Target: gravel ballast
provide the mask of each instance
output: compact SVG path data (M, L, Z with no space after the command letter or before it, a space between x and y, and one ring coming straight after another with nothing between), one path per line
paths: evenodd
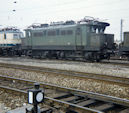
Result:
M112 96L116 96L117 97L129 99L128 96L129 92L129 88L128 87L124 87L117 85L107 83L100 81L99 82L95 80L89 79L85 80L87 79L82 79L77 77L73 77L69 76L61 75L47 73L43 73L31 72L22 70L7 68L0 68L0 74L2 74L14 77L21 78L25 79L32 80L40 82L44 82L52 84L55 84L61 86L73 88L89 91L90 91L94 92L108 95Z
M129 99L129 88L127 87L107 83L100 81L99 82L95 80L89 79L80 79L76 77L72 77L63 75L59 75L55 74L45 73L31 72L17 69L7 68L0 67L0 74L8 75L8 76L20 78L37 81L40 82L44 82L61 86L67 87L84 90L108 95L122 98L127 99ZM47 60L37 60L33 59L13 58L0 58L0 63L17 64L22 65L35 66L39 67L52 68L57 69L74 71L81 72L91 73L107 75L111 75L116 76L129 78L129 67L125 66L115 65L107 64L93 63L79 62L67 61ZM23 106L21 105L25 104L26 100L24 100L24 97L14 96L16 97L11 96L5 92L1 91L0 92L0 113L2 112L3 113L6 111L16 107ZM7 101L11 103L13 104L7 104L6 105ZM8 99L6 99L2 97L6 97Z
M129 78L129 67L125 66L116 65L108 64L93 63L81 62L66 61L54 60L40 60L32 59L16 58L0 58L0 62L3 63L17 64L22 65L35 66L49 68L65 70L75 71L80 72L93 73L107 75L111 75L116 76Z
M13 109L18 108L16 107L20 107L24 105L27 105L27 101L24 96L19 95L15 94L9 93L3 90L0 90L0 113L5 113L10 110Z

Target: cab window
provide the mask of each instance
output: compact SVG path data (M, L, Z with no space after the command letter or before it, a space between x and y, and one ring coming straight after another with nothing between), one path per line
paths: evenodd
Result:
M32 36L37 37L42 37L43 36L43 32L36 32L32 34L34 35Z
M66 35L66 31L64 30L62 30L61 33L61 35Z
M28 33L28 37L31 37L31 32L29 31Z
M15 38L19 38L18 34L13 34L14 39Z
M25 33L26 37L31 37L31 32L30 31L26 31L26 35Z

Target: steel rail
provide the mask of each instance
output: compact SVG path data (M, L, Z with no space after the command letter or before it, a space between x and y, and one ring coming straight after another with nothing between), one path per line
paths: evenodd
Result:
M103 113L103 112L89 108L80 106L78 105L67 102L52 98L45 96L45 100L46 102L49 101L53 101L55 103L62 104L68 106L69 108L73 108L74 110L81 111L83 113L87 112L90 113ZM7 86L1 86L0 84L0 88L8 91L15 92L22 94L25 96L27 96L27 91L20 90L15 88L5 87Z
M55 69L45 68L30 66L19 65L7 64L3 63L1 64L0 62L1 66L0 64L1 67L11 68L25 70L30 71L43 72L57 74L61 75L70 76L76 77L84 79L91 79L104 82L108 82L112 84L117 84L121 86L128 87L129 87L129 78L115 76L107 75L98 74L88 73L80 72L68 71Z
M71 94L85 96L85 97L87 96L88 98L92 98L98 100L108 102L115 104L118 104L124 106L129 107L129 100L120 98L107 95L96 93L91 92L82 90L80 90L72 88L63 87L56 85L46 83L42 82L39 82L41 86L41 87L46 88L50 88L52 89L61 91L71 93ZM3 79L15 81L22 82L30 84L33 84L37 82L35 81L34 81L22 79L12 77L4 76L0 75L0 78Z
M129 67L129 61L128 63L126 62L120 62L123 60L117 60L119 61L113 60L108 60L110 61L104 61L99 63L102 64L106 64L117 65Z
M102 60L101 62L95 62L95 63L99 63L99 64L112 64L112 65L121 65L121 66L127 66L128 67L129 66L129 61L125 59L119 59L118 57L116 60L115 58L112 58L110 60ZM58 60L52 59L53 61L62 61L67 63L67 61L71 62L72 63L72 62L79 62L80 63L80 62L88 62L88 63L92 63L92 61L85 61L85 60L70 60L70 59L64 60L64 59L60 60L59 58ZM10 58L10 59L12 58L14 60L14 58L16 59L21 57L17 57L15 56L15 57L9 57L8 56L6 57L5 55L4 57L1 58ZM42 61L42 59L36 59L37 61L39 61L39 62ZM28 58L28 57L23 57L27 59L31 59L32 60L31 58ZM31 62L31 61L28 61L28 62ZM23 58L21 58L22 60ZM123 61L122 63L121 61ZM93 63L94 63L94 62Z

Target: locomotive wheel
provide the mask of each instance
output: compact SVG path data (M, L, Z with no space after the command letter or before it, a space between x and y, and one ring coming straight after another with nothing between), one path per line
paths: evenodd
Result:
M49 52L48 51L47 58L49 59L53 58L52 57L51 53Z
M96 55L96 60L95 58L96 62L100 62L100 56L98 55Z
M100 62L100 59L96 59L96 62Z
M107 59L108 60L110 60L110 54L108 54Z
M63 59L65 58L65 53L63 52L60 53L60 58Z
M27 52L27 56L32 57L32 50L28 50Z

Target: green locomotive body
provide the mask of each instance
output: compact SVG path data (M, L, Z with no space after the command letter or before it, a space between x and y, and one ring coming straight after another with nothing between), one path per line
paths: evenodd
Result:
M81 23L81 22L76 23L73 21L68 21L62 24L56 24L52 25L42 24L39 26L32 26L32 28L29 28L25 30L25 34L26 34L25 38L22 39L22 49L26 55L34 57L49 58L53 57L58 58L73 58L73 59L77 58L81 58L89 60L96 60L98 61L102 59L106 59L109 58L112 53L114 41L114 35L110 34L104 34L105 28L110 25L107 23L97 21L89 20L85 20L85 23Z

